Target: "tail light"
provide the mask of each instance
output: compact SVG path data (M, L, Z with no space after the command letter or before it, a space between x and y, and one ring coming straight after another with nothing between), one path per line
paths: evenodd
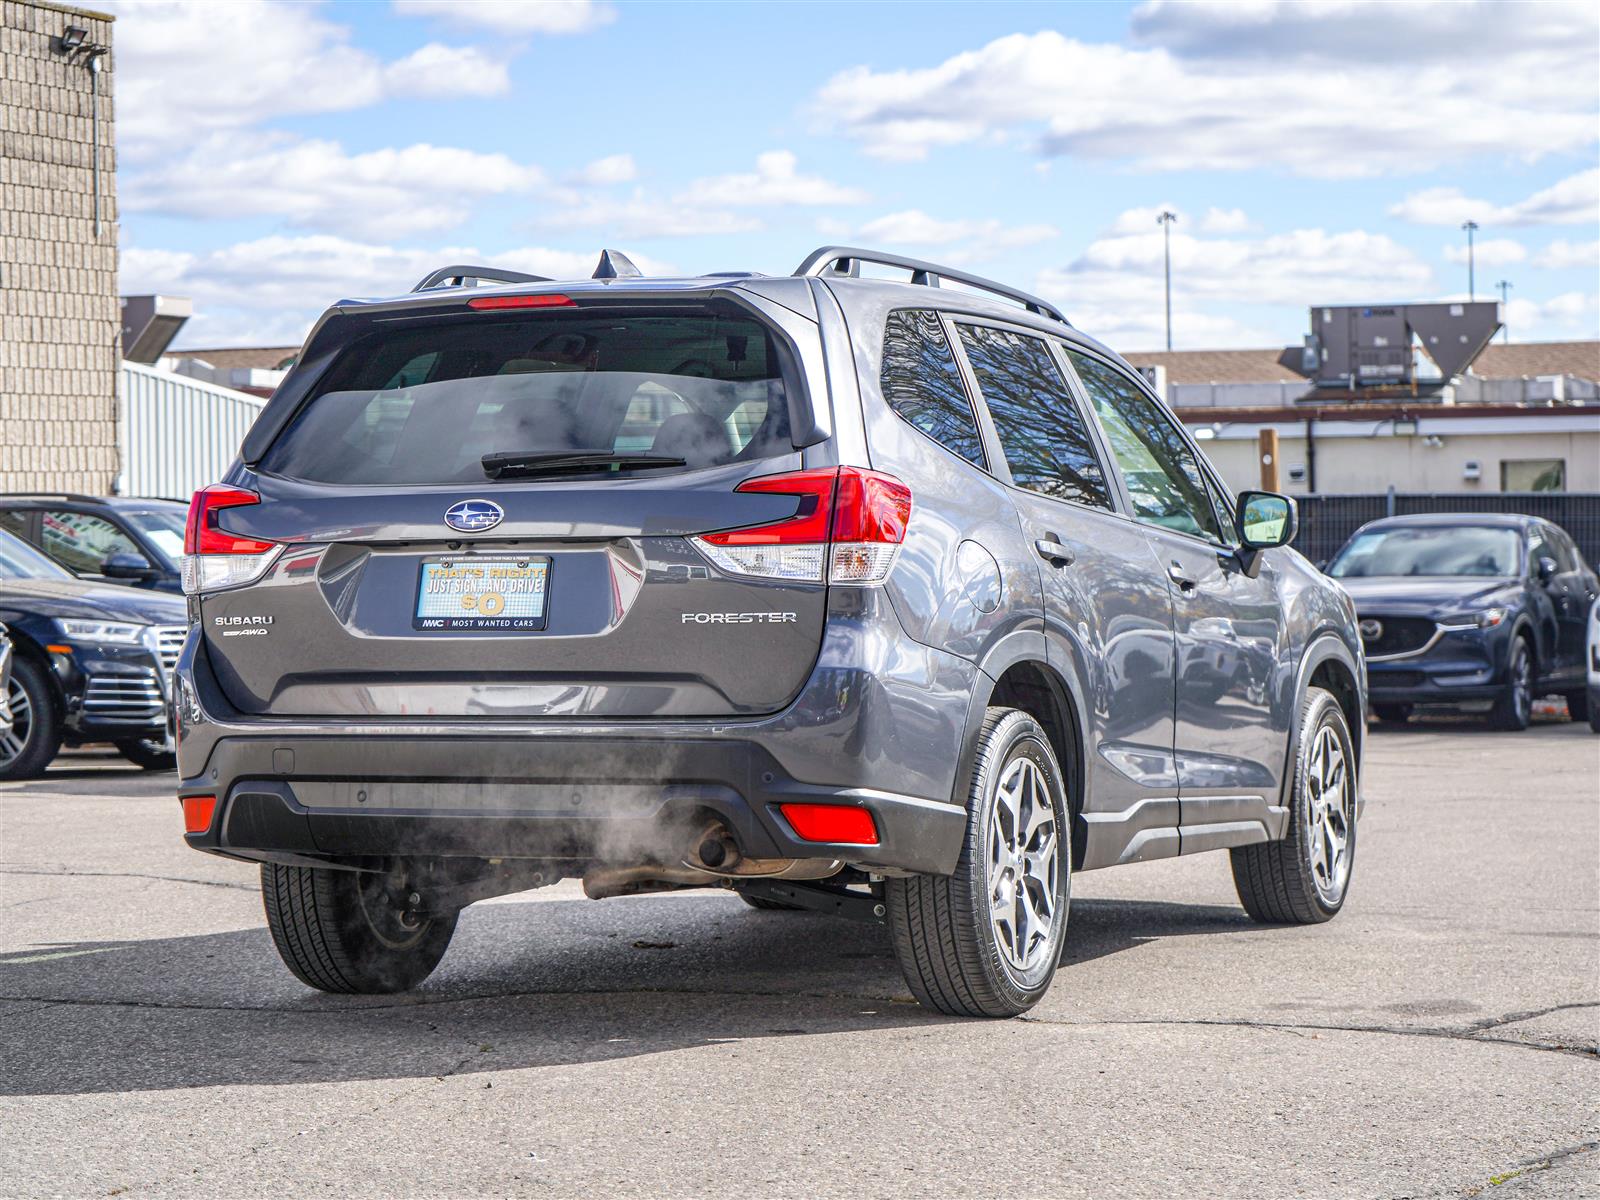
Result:
M911 510L911 489L893 476L853 467L808 470L747 480L736 487L736 492L794 495L800 502L794 515L771 523L701 535L691 540L719 568L730 573L773 579L860 585L880 584L887 577L905 533Z
M222 510L259 504L260 498L254 491L223 485L211 485L193 495L186 522L183 573L183 589L186 594L211 592L246 585L260 578L276 559L282 548L280 543L231 533L217 527L217 516Z
M186 834L204 833L210 829L214 816L217 803L216 795L203 795L182 797L181 802L184 818Z

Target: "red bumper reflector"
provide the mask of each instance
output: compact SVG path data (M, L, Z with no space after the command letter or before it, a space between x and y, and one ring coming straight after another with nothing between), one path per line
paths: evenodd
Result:
M211 826L217 802L215 795L187 796L181 799L186 833L203 833L208 831Z
M875 845L880 842L872 813L864 808L835 805L803 803L785 803L779 805L780 810L800 839L811 842Z

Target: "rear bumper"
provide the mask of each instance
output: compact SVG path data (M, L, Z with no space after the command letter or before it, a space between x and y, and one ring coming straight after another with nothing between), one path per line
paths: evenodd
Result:
M945 875L954 870L965 833L966 809L952 800L956 769L978 671L970 662L909 642L888 611L832 622L811 680L787 710L761 719L687 721L443 722L265 719L239 714L217 687L202 642L192 634L179 661L175 706L179 733L180 796L211 795L219 800L210 829L186 837L196 849L246 858L423 855L606 861L682 813L706 809L724 819L748 857L837 858L862 867ZM871 846L806 842L797 837L778 805L795 801L865 807L873 816L880 842Z

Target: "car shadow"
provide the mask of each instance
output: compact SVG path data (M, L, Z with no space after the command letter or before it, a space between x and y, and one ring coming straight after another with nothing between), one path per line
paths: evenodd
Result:
M686 895L609 902L538 900L483 905L467 910L440 970L415 992L387 997L330 996L306 989L283 969L263 928L160 939L37 946L0 956L0 1095L82 1094L244 1084L289 1084L426 1077L598 1062L725 1041L825 1035L870 1029L935 1027L952 1022L915 1004L900 976L885 926L798 913L752 911L726 895ZM1237 908L1092 899L1074 903L1063 968L1169 937L1246 930L1253 927Z

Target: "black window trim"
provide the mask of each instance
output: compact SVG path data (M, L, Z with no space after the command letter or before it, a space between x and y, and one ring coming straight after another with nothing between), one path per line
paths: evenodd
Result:
M1215 483L1215 470L1201 451L1184 423L1137 373L1122 368L1102 354L1086 346L1075 343L1065 348L1062 357L1071 371L1070 378L1090 415L1103 446L1109 448L1109 439L1100 422L1097 410L1089 403L1087 390L1065 350L1081 354L1131 381L1175 427L1181 439L1194 454L1203 476ZM1112 464L1119 490L1127 507L1127 517L1141 528L1184 539L1211 550L1236 551L1236 544L1201 536L1140 520L1135 513L1120 463L1111 455ZM1225 487L1219 489L1233 509L1232 500ZM1237 533L1236 528L1222 533Z
M1065 356L1058 337L1029 326L1016 324L986 315L977 315L956 310L940 310L957 355L957 361L969 394L969 401L979 415L980 431L987 447L992 447L990 458L999 468L988 473L1009 488L1035 498L1070 506L1084 512L1131 519L1120 477L1110 464L1107 447L1097 421L1085 408L1075 375L1066 369ZM1107 482L1107 495L1111 508L1092 505L1066 497L1051 495L1020 486L1013 477L998 432L957 329L958 324L982 325L1044 342L1062 374L1069 402L1076 404Z
M966 370L964 357L953 337L953 332L945 311L927 306L903 305L886 310L882 326L886 332L889 322L897 312L929 313L938 321L945 334L978 436L979 449L984 461L975 463L955 451L917 426L901 413L883 392L882 379L885 338L880 337L879 367L877 390L885 405L895 417L945 454L967 467L976 469L996 479L1000 478L992 464L996 462L991 441L987 434L983 415L979 414L974 392Z

